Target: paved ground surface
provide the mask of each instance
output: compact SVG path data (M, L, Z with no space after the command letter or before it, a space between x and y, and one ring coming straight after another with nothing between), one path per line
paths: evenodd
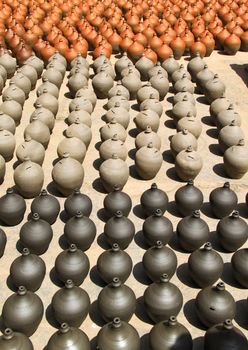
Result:
M213 245L221 254L225 263L225 270L223 277L227 288L235 298L237 305L237 316L234 323L248 335L248 315L246 306L247 290L242 289L236 284L231 275L230 266L231 255L222 251L218 245L215 238L216 219L212 218L208 203L208 196L212 189L223 184L226 179L223 171L222 158L218 153L216 132L209 116L209 107L201 96L197 95L197 117L202 121L203 131L198 143L199 148L204 160L204 166L195 183L203 191L205 200L202 216L210 226ZM103 105L107 102L99 100L92 116L92 125L93 137L84 162L85 178L82 191L90 196L93 202L93 211L91 217L97 225L97 238L87 253L90 260L91 270L82 287L89 293L92 305L90 314L81 327L87 334L92 341L92 349L95 343L94 339L98 331L103 324L96 310L96 299L103 285L98 276L95 267L97 258L102 251L107 248L102 235L104 224L102 212L104 193L100 183L98 174L99 158L97 147L100 141L99 128L105 123L100 119L104 112ZM129 323L135 326L142 338L142 350L148 349L147 336L152 326L145 313L142 303L142 295L149 282L142 269L141 260L146 248L142 238L141 230L143 221L139 205L139 199L144 190L148 189L153 181L143 181L137 178L133 167L134 163L133 156L134 142L133 134L131 130L126 141L126 146L130 152L127 161L131 171L125 190L133 199L133 210L130 215L130 219L134 222L137 233L135 239L126 251L132 256L134 268L132 274L126 283L134 290L137 298L137 311ZM217 73L227 86L227 97L235 104L237 111L242 115L242 127L247 139L248 123L247 115L248 105L248 77L243 65L247 64L247 53L238 53L234 58L215 53L205 61L213 71ZM42 256L46 263L47 273L44 281L40 289L37 293L43 300L46 312L38 329L31 339L36 350L40 350L44 348L50 336L56 329L48 307L53 295L58 289L60 285L51 272L56 257L63 247L58 243L63 232L63 212L61 216L53 226L54 236L48 251ZM189 254L182 252L174 239L171 246L177 254L178 262L178 270L171 280L183 291L184 305L177 319L190 330L194 340L194 350L202 349L204 330L197 320L194 310L194 299L200 289L195 288L188 277L186 265ZM159 187L166 191L171 202L165 215L172 221L175 229L180 218L177 213L173 202L176 189L182 185L175 175L174 166L169 154L169 136L174 134L175 130L167 113L171 108L171 92L163 102L164 112L161 118L160 127L158 132L162 140L162 148L164 159L163 165L155 179ZM64 120L68 114L68 106L71 100L64 95L67 91L66 77L60 91L60 108L43 166L45 174L45 187L54 194L54 189L51 183L52 162L57 158L56 149L58 144L63 137L62 133L66 127ZM19 226L11 228L4 228L8 237L8 241L4 257L0 261L0 306L13 291L6 283L11 262L19 255L16 245L18 240L20 227L25 221L28 214L31 201L28 199L25 219ZM248 209L244 203L246 193L248 189L248 174L240 180L231 181L232 187L239 196L239 209L242 217L248 218ZM25 103L22 120L16 131L16 141L18 146L22 142L24 129L29 122L29 117L33 110L33 104L36 98L35 91L32 91L29 98ZM8 187L13 186L13 165L16 161L15 156L7 165L6 179L0 188L0 195L3 195ZM63 209L64 199L56 193ZM131 117L135 116L138 111L131 109ZM131 121L129 131L136 126ZM188 60L182 61L186 65ZM131 101L132 106L136 101Z

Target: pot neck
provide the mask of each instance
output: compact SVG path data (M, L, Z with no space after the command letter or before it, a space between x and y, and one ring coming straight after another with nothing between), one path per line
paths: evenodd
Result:
M151 186L151 190L157 190L158 188L156 183L153 183Z
M119 211L116 211L115 215L114 213L115 218L119 219L123 217L123 215L122 211L118 210Z
M69 248L68 247L68 252L71 253L75 253L77 250L77 248L75 244L71 244Z
M117 329L121 327L121 322L120 318L116 317L117 318L114 318L111 324L112 328Z
M206 251L212 251L212 246L210 242L208 242L204 245L203 250Z
M3 333L2 339L3 338L5 340L11 340L14 336L14 331L13 333L12 329L8 328L6 328Z
M113 252L119 252L120 250L120 248L118 244L117 243L113 243L111 250Z
M74 286L74 284L72 280L70 279L68 279L65 283L65 288L68 289L72 289Z
M111 284L111 287L116 288L120 287L121 286L121 282L119 278L118 277L114 277Z
M219 282L216 286L216 290L219 291L224 291L225 290L225 286L224 282Z
M170 316L170 317L168 321L168 325L171 326L176 326L178 324L177 319L175 316Z
M169 281L169 276L166 274L162 274L160 278L160 283L168 283Z
M223 327L225 330L229 330L233 329L233 324L231 319L226 319L223 323Z
M60 328L59 331L60 333L64 334L68 332L69 332L70 328L68 324L66 323L62 323Z
M26 295L27 291L27 289L23 286L19 286L17 291L17 295L19 296L23 296Z

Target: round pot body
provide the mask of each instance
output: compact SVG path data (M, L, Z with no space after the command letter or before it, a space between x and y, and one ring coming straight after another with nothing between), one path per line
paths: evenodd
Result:
M196 313L203 325L209 328L216 324L220 323L229 318L232 319L235 317L236 311L236 306L235 301L232 296L229 292L225 290L225 286L223 282L219 282L216 286L210 286L203 289L199 292L195 300Z
M248 259L248 250L246 247L235 252L232 257L231 261L233 274L235 278L240 284L242 286L246 288L248 288L248 263L247 265Z
M70 218L76 215L79 210L84 216L85 216L89 217L91 213L92 209L92 202L90 198L85 194L81 193L79 189L74 189L73 193L69 195L65 201L64 206L67 216Z
M90 303L90 299L87 292L81 288L74 285L71 280L67 280L64 287L58 290L54 295L52 299L51 306L52 306L53 314L56 320L61 324L65 322L72 327L80 327L80 326L87 316L89 312Z
M40 323L43 316L44 308L43 304L41 300L37 295L30 291L27 291L25 287L21 286L18 289L17 293L12 294L5 302L3 306L2 312L2 316L3 320L5 326L10 328L18 332L24 333L25 335L30 336L35 333Z
M4 254L4 253L7 241L7 237L5 233L1 228L0 230L0 259Z
M146 130L149 125L151 129L153 130L151 131L157 132L159 127L160 122L159 115L153 110L149 109L145 109L138 113L134 119L135 124L138 130L141 132Z
M193 180L189 180L187 184L186 185L181 187L176 191L175 196L175 200L177 208L179 212L183 217L187 216L192 215L194 211L200 209L202 205L203 201L203 196L202 192L198 188L194 186L194 184Z
M177 266L177 258L174 252L169 248L163 245L161 241L157 241L155 246L148 249L143 256L142 262L145 271L149 278L154 282L159 281L163 273L166 273L169 279L173 276L176 270Z
M96 74L92 80L92 85L96 94L98 98L103 99L108 97L108 91L113 87L114 83L112 77L107 73L103 71L101 71L97 74Z
M34 213L38 213L39 217L43 220L47 221L50 225L54 224L57 219L58 216L60 211L60 206L59 202L56 197L53 196L47 193L48 192L44 189L43 189L38 197L36 197L33 201L31 205L31 211L34 215Z
M127 133L125 129L121 124L117 123L116 119L114 117L111 121L102 127L101 126L100 132L101 140L104 141L111 139L116 135L120 141L125 142L127 135Z
M171 138L170 145L171 151L174 158L178 155L177 154L186 149L190 146L196 151L197 149L197 141L194 135L187 131L189 130L186 129L182 129L184 130L177 133Z
M204 243L208 241L209 237L209 228L207 224L204 220L200 218L200 213L197 209L191 216L188 216L180 220L177 226L177 234L179 242L181 246L185 251L192 252L197 249L201 247Z
M244 134L241 128L237 125L236 125L235 121L232 121L231 124L226 126L221 129L219 133L218 140L220 148L223 153L230 147L237 145L239 142L239 141L244 139Z
M218 113L220 113L220 112L228 109L230 105L230 102L224 95L216 99L211 103L210 108L210 113L212 117L217 117Z
M22 196L14 192L13 188L9 188L6 192L6 194L0 198L0 218L2 222L9 226L15 226L19 224L23 219L26 209L26 205L25 201Z
M194 151L192 147L190 146L185 150L183 150L176 155L175 166L176 173L181 180L184 181L189 181L190 179L194 179L198 175L202 168L203 164L202 158L198 152Z
M188 260L188 267L190 276L197 285L202 288L212 285L221 277L223 270L224 264L223 266L223 261L221 257L217 252L212 249L211 243L207 242L203 248L194 251L190 256Z
M105 212L109 218L113 216L118 210L120 210L124 216L128 216L131 210L132 206L132 201L129 195L124 192L122 192L118 186L114 186L112 192L109 193L104 199L103 205L104 205Z
M0 110L4 113L10 116L15 122L16 126L18 126L22 117L22 106L18 102L14 100L9 97L9 98L4 101L0 106Z
M27 137L32 139L42 144L45 149L47 148L50 140L50 131L48 127L48 126L38 119L38 117L33 117L33 119L31 123L27 125L27 126L24 131L24 137L27 138Z
M0 338L0 346L2 350L34 350L33 344L31 342L28 337L24 334L19 332L15 332L10 329L11 328L7 328L3 331L3 335Z
M229 177L235 179L239 179L243 177L245 175L248 170L248 149L244 144L244 140L240 140L237 145L235 145L227 149L224 154L224 167L226 172Z
M154 214L150 216L144 221L142 229L146 242L151 246L153 246L158 242L156 241L160 241L165 245L170 241L173 235L173 226L171 222L168 218L164 217L160 209L157 209Z
M155 177L162 165L163 159L161 152L155 148L154 148L152 143L150 143L146 146L142 147L136 152L135 159L135 163L137 172L140 177L145 180L149 180Z
M238 199L236 193L231 189L230 188L230 184L229 182L225 182L223 186L224 187L218 187L213 190L210 194L209 199L211 206L212 211L214 215L215 216L220 219L225 217L231 214L232 211L237 208Z
M200 56L201 55L197 52L195 56L191 58L187 66L187 69L190 74L192 78L192 81L196 82L196 76L200 71L204 69L205 62L204 61Z
M0 128L0 154L4 159L6 162L12 159L16 144L15 137L10 131Z
M197 139L200 137L202 130L202 125L200 121L189 113L187 116L179 120L177 124L177 130L178 132L182 131L186 129L190 133Z
M71 124L66 130L65 133L66 137L75 137L79 139L85 144L86 148L89 146L92 138L92 132L90 128L86 125L82 123L81 124L79 120L76 120L75 123Z
M37 213L34 213L31 219L22 226L20 232L20 240L23 246L28 248L31 253L38 255L44 254L47 250L51 241L53 236L53 232L50 224L47 222L41 219Z
M106 160L112 158L113 153L117 154L118 158L123 159L121 160L125 161L127 157L127 149L123 141L119 140L117 135L114 135L112 138L107 140L102 143L99 149L100 158L104 160Z
M38 164L42 166L45 156L45 149L43 145L30 137L31 136L26 136L24 142L19 145L16 150L16 156L20 162L24 162L29 157L30 161Z
M16 126L14 120L8 115L7 115L1 111L0 112L0 128L1 128L10 132L14 135L16 130Z
M125 282L131 273L133 264L130 257L125 251L121 250L118 244L114 242L111 249L103 252L99 257L97 261L97 269L99 274L103 281L107 283L111 283L116 276L123 284Z
M160 209L163 215L166 210L168 205L168 197L166 193L162 190L157 187L156 183L153 183L150 189L146 190L142 195L140 201L142 209L145 215L148 216L155 214L156 210Z
M147 126L146 130L143 131L139 133L135 139L135 146L138 150L139 149L142 147L148 146L149 142L150 144L151 142L155 149L160 150L161 146L161 140L157 133L153 132L150 126Z

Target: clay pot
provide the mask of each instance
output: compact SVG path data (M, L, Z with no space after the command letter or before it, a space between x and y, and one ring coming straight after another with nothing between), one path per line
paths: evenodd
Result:
M137 102L140 104L144 101L149 98L152 93L156 99L159 99L159 92L154 88L152 86L150 82L148 82L148 83L140 88L137 93Z
M76 286L81 285L86 277L89 271L89 260L86 254L77 248L75 244L71 244L69 248L58 255L55 261L55 270L57 275L59 279L65 283L70 278Z
M156 112L150 109L146 109L138 113L134 119L134 122L138 130L141 131L141 132L146 130L148 126L153 130L151 131L157 132L158 130L160 121L159 116Z
M27 126L24 131L24 138L29 137L34 140L38 142L46 149L48 146L50 139L50 131L47 125L40 121L37 116L33 116L33 119L31 123L27 125Z
M225 87L224 83L220 80L218 74L215 74L213 78L206 83L204 89L205 96L207 97L207 100L211 103L215 100L221 97L225 92L226 87Z
M78 211L77 211L76 215L69 219L65 225L64 228L64 233L65 237L69 243L75 244L80 250L85 251L89 249L95 238L96 234L96 227L93 221L86 216L83 216L82 212Z
M48 81L54 84L59 88L61 87L63 80L63 74L57 69L56 68L56 64L50 62L49 67L42 75L42 79L46 78Z
M37 213L34 213L31 219L22 226L20 232L20 240L23 246L28 248L30 252L37 255L41 255L45 253L49 246L53 236L53 232L51 227L49 223L41 219Z
M127 133L125 129L121 124L117 123L116 119L114 117L111 121L102 127L100 128L100 132L101 140L104 141L109 140L107 139L112 139L113 136L116 135L120 141L125 142L127 135Z
M53 168L52 173L52 177L57 189L61 193L65 196L69 196L75 188L81 188L83 182L84 176L84 170L81 164L76 160L70 157L68 153L64 153L63 158L58 161Z
M158 72L158 74L152 77L149 81L151 84L151 86L159 92L159 99L162 100L164 99L167 94L169 90L169 82L162 72Z
M123 86L120 80L118 81L117 81L116 85L109 90L108 92L108 96L109 100L110 98L115 96L118 95L119 92L121 92L121 96L125 97L128 101L130 99L130 95L128 89Z
M106 239L110 245L113 245L113 243L117 243L122 250L126 249L131 242L133 238L135 233L135 229L134 225L131 220L124 216L120 210L118 210L106 223L104 227L104 232Z
M231 260L233 276L239 283L239 284L245 288L247 288L248 284L248 263L247 265L248 257L248 248L244 248L239 250L234 253Z
M61 141L58 145L57 149L57 153L59 158L63 158L64 153L69 153L71 158L72 158L76 160L81 163L83 163L87 150L85 144L78 138L70 135L68 138L68 136Z
M218 138L219 145L222 152L224 153L228 148L238 144L239 140L244 139L244 135L242 129L237 125L236 125L234 119L230 124L222 128L220 131Z
M185 150L181 151L176 157L175 164L175 169L178 176L181 180L185 181L189 181L190 179L194 179L199 173L201 170L203 165L202 158L201 158L199 153L193 150L194 149L190 146Z
M38 120L44 124L49 128L51 134L55 124L55 119L53 113L49 110L45 108L44 109L41 105L37 104L37 106L35 110L32 114L30 118L30 122L31 124L33 120Z
M103 326L100 330L97 336L97 349L106 350L130 350L128 349L136 350L140 350L140 339L138 334L135 328L126 322L119 319L121 318L114 317L113 321Z
M177 321L176 316L171 316L168 320L160 322L154 326L151 330L149 334L149 344L151 350L181 350L179 349L192 350L193 348L193 344L192 337L187 328Z
M191 80L191 77L187 70L185 69L183 64L181 64L178 69L174 71L171 77L171 78L173 85L179 80L183 78L183 77L189 79L187 80Z
M192 102L190 103L194 105L194 106L196 105L196 101L195 100L194 95L193 95L187 91L186 92L186 87L184 87L182 92L180 92L176 93L173 97L173 107L176 103L181 102L186 98L187 101Z
M68 86L70 93L70 95L74 98L77 91L84 87L88 87L88 83L87 79L83 73L82 74L78 68L75 72L68 80L67 86Z
M44 78L43 80L44 82L37 88L36 93L37 97L39 97L44 91L46 89L48 93L52 95L56 98L58 99L59 95L59 91L58 87L54 84L50 82L49 82L47 78Z
M115 63L115 70L117 78L120 78L121 74L120 76L122 70L128 67L128 64L130 64L133 62L127 57L127 53L125 52L124 52L121 58L118 59Z
M92 209L92 202L90 198L85 194L81 193L79 189L74 189L73 193L69 195L65 201L64 206L67 216L70 218L76 215L79 210L84 216L85 216L89 217L91 213Z
M10 267L10 275L12 283L18 288L20 286L24 286L28 290L33 292L37 291L40 287L42 283L45 276L46 270L46 266L43 260L38 256L34 254L30 254L29 248L24 248L22 252L22 256L15 259L12 263Z
M186 91L191 93L192 94L194 93L195 87L193 83L187 77L185 73L184 73L182 77L176 81L173 87L176 93L180 92L184 92Z
M132 69L129 69L129 73L122 78L122 85L127 88L130 94L130 99L132 100L137 98L137 94L138 90L142 87L142 84L140 79L135 73L134 74Z
M175 104L172 109L172 115L173 119L175 122L176 123L181 119L183 118L190 113L191 116L196 117L197 111L195 105L189 100L187 95L184 95L181 101L180 101L176 103Z
M16 130L16 126L14 121L10 116L6 114L1 111L0 112L0 128L1 128L10 132L14 135Z
M33 90L35 88L37 80L38 80L38 75L36 69L31 65L25 63L21 68L20 66L20 72L30 80L31 86L31 90Z
M14 100L20 104L23 108L23 106L25 102L25 95L24 91L17 86L14 82L10 82L10 83L9 87L4 90L2 96L2 100L3 102L9 99L10 98Z
M112 77L110 75L103 71L100 71L97 75L96 74L92 80L92 85L96 94L99 99L102 99L107 98L108 94L108 92L113 86L114 85Z
M135 311L136 307L136 298L134 293L132 289L121 282L118 277L114 277L111 283L102 289L98 297L97 302L99 313L103 319L107 322L114 319L115 315L124 321L129 321Z
M93 105L91 101L92 100L87 99L82 96L83 92L80 90L79 90L76 95L78 97L76 97L70 102L69 107L69 111L71 112L77 110L85 111L89 113L90 115L93 111Z
M215 119L215 123L218 129L219 130L220 130L224 127L230 125L234 120L235 125L240 126L241 126L241 118L239 114L235 111L233 106L234 105L230 104L227 109L221 110L217 115Z
M16 64L16 59L10 55L6 50L3 55L0 56L0 65L1 65L6 69L7 73L7 77L10 78L13 76L16 70L17 62Z
M241 41L239 37L233 33L232 32L224 41L224 49L226 54L231 55L235 55L240 48L241 46Z
M157 241L154 246L148 249L143 256L142 261L144 269L148 277L153 281L158 281L163 273L166 273L169 279L173 276L176 270L177 266L177 258L174 252L169 248L163 245L162 241ZM170 233L170 237L172 236Z
M196 75L196 81L197 87L200 92L204 93L204 91L206 83L214 78L214 73L207 68L209 67L205 64L203 69L199 72Z
M22 90L25 94L26 99L27 99L31 90L31 83L29 79L18 70L16 74L11 78L10 82L14 84Z
M161 103L159 101L155 96L154 94L151 94L148 99L145 100L140 104L139 109L140 107L140 111L147 110L151 110L155 111L158 115L160 118L162 115L163 111L163 107Z
M10 328L6 328L3 332L3 334L0 338L0 345L2 350L18 349L19 350L34 350L34 348L31 342L27 336L25 334L17 332L13 332Z
M70 347L72 347L76 350L84 349L86 350L90 350L90 343L87 335L81 330L76 328L70 327L66 323L62 323L60 329L53 334L50 338L47 345L47 350L58 350L62 348L69 350Z
M197 285L202 288L213 285L221 276L223 272L223 261L221 257L217 252L212 249L212 245L208 241L203 248L194 251L190 256L188 260L188 267L190 276Z
M35 103L34 106L36 107L40 105L45 108L49 110L53 113L54 117L57 115L58 111L58 100L54 96L49 93L48 93L47 89L43 89L42 94L37 98Z
M175 315L177 316L183 304L183 297L181 292L177 286L169 282L169 277L165 274L163 274L158 282L154 282L145 290L144 295L144 303L145 309L149 317L152 321L156 323L170 318L171 316Z
M196 152L197 148L197 141L194 135L191 134L187 129L183 129L183 131L181 131L176 134L171 138L170 145L171 150L172 154L174 157L175 158L179 152L180 152L187 149L190 145Z
M6 97L5 101L0 105L0 110L4 113L10 116L15 122L15 123L17 127L20 123L20 122L22 115L22 107L18 102L14 100L10 97Z
M237 328L233 326L231 319L226 319L222 324L215 325L208 329L204 337L204 349L207 350L213 349L213 346L216 346L219 350L223 350L227 348L230 344L235 349L245 350L248 345L247 339L243 333Z
M246 173L248 170L248 150L246 146L245 148L245 144L243 139L241 139L238 143L238 144L228 148L225 152L224 155L224 164L225 170L229 177L236 179L242 178Z
M114 107L116 103L119 103L120 106L128 111L130 110L130 105L128 101L124 95L123 97L121 90L118 90L116 95L110 98L109 99L106 105L106 106L108 110Z
M97 100L97 99L96 95L93 90L92 87L83 87L76 93L76 97L82 97L82 95L85 99L90 101L94 110Z
M141 74L141 80L143 81L147 81L149 79L148 75L148 71L152 68L154 67L154 63L148 58L143 54L141 58L136 62L135 66L139 71Z
M216 99L211 103L210 108L210 113L212 117L217 117L218 113L220 113L220 112L228 109L230 105L230 101L223 95L222 96L217 99Z
M140 200L142 209L147 217L148 216L155 214L156 210L160 209L163 215L166 210L168 205L168 197L166 193L162 190L157 187L156 183L153 183L150 189L146 190L142 195Z
M179 120L176 127L178 132L183 132L183 130L188 130L188 132L194 136L197 140L200 136L202 131L202 126L201 122L190 113L188 113L185 117Z
M73 111L68 115L67 120L68 125L70 125L76 122L77 119L79 122L84 124L90 127L92 126L92 123L90 113L86 111L81 109L79 105L77 105Z
M194 57L192 57L187 66L187 69L190 74L192 78L192 81L195 82L196 80L196 76L200 71L204 69L205 62L204 61L200 56L200 55L197 51Z
M50 225L54 224L57 219L58 216L60 211L60 206L59 202L56 197L53 196L47 193L48 192L44 189L43 189L38 197L37 197L32 201L31 206L31 211L34 215L34 213L38 213L40 219L47 221Z
M109 123L114 119L115 119L117 123L122 125L125 129L127 129L130 122L130 116L128 112L125 108L121 106L120 102L115 102L114 106L106 112L106 113L103 117L105 122L108 123Z
M179 242L181 246L185 251L192 252L195 250L200 248L204 243L208 241L210 232L208 225L204 220L200 218L200 212L196 209L191 216L188 216L180 220L177 226L177 230L176 230Z
M63 64L66 69L67 66L67 62L65 58L62 54L59 53L59 51L57 51L48 59L48 63L54 63L59 64L57 63Z
M115 73L111 63L109 61L105 60L101 66L96 69L96 73L103 72L104 72L109 75L110 75L113 80L115 79Z
M200 209L203 203L203 196L202 192L198 188L194 186L194 184L193 180L189 180L186 185L181 187L176 191L175 196L175 200L177 208L180 213L183 217L187 216L192 215L194 211Z
M13 134L10 131L0 128L0 155L5 159L3 160L8 161L12 159L15 148L16 143L15 142L15 138Z
M103 252L98 258L97 263L97 270L100 276L104 282L109 283L113 281L114 277L116 277L123 283L125 282L131 273L133 264L130 257L125 251L121 250L118 244L114 242L111 249Z
M170 42L170 47L172 48L174 56L176 60L179 60L184 53L185 49L186 46L184 42L180 37L180 35L176 35L178 36Z
M20 162L24 162L26 158L30 158L31 161L40 165L42 165L44 160L45 154L45 150L42 144L32 139L31 138L30 136L26 136L24 142L20 144L16 150L16 156Z
M4 180L5 175L6 171L6 166L4 158L0 155L0 182L1 184Z
M219 187L213 190L210 194L209 198L211 206L213 213L216 217L220 219L225 217L229 215L236 207L238 202L238 199L236 193L232 190L230 188L230 184L229 182L225 182L223 186L224 187Z
M1 80L1 91L2 91L5 84L7 80L7 72L5 68L1 65L0 68L0 75L2 79Z
M30 291L27 291L24 286L19 286L17 293L10 295L3 305L2 314L3 321L5 326L25 334L25 335L30 336L36 331L42 319L44 308L43 304L39 296Z
M229 318L232 319L235 317L236 311L236 306L235 301L232 295L225 289L225 285L223 282L219 282L216 286L210 286L203 289L199 292L195 300L196 313L203 325L209 328L216 324L220 323Z
M139 149L146 146L150 143L152 143L155 149L160 150L161 146L161 140L159 136L153 131L152 130L150 126L147 126L146 130L138 134L135 139L135 146L138 150Z
M216 230L219 240L224 249L230 252L233 252L240 248L247 240L248 236L248 227L246 223L243 219L239 217L239 211L234 211L231 216L227 217L221 219L218 224Z
M139 71L135 67L131 62L130 64L128 64L127 68L124 68L121 72L121 77L123 78L130 75L130 74L134 74L139 80L141 79L141 75Z
M14 189L11 188L7 189L6 194L0 198L0 220L9 226L15 226L19 224L23 219L26 209L26 204L24 199L19 194L15 193L14 194Z
M160 62L157 62L153 67L149 69L148 74L148 78L151 79L154 75L155 77L158 73L162 73L164 77L168 78L168 74L166 70L162 67Z
M81 288L74 285L73 280L67 280L64 287L58 290L54 295L51 303L53 314L56 320L61 324L65 322L72 327L80 327L80 326L87 316L89 312L90 303L90 299L87 292Z
M36 56L33 53L24 63L33 67L34 67L37 73L38 78L40 78L43 70L44 68L44 62Z
M105 190L108 192L112 191L114 185L116 185L121 189L124 187L128 179L129 175L129 170L127 164L115 154L113 154L111 158L104 161L101 165L99 169L99 172L100 178Z
M163 158L161 152L155 148L154 148L152 143L151 142L146 146L142 147L136 152L135 159L135 164L138 175L143 179L148 180L154 178L160 169L162 165Z
M99 149L100 158L103 160L108 160L106 159L112 158L113 153L117 154L118 158L119 158L125 161L127 157L127 150L125 145L122 141L118 139L118 135L116 133L112 138L107 140L102 143Z
M164 62L163 60L162 66L167 72L169 76L170 78L174 72L178 69L179 69L179 64L175 59L172 53Z

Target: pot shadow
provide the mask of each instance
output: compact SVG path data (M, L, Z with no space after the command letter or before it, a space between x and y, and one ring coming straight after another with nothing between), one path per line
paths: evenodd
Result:
M202 213L206 216L210 218L216 219L216 217L214 215L212 211L210 202L205 202L202 204L201 211Z
M145 220L145 216L141 206L141 204L139 204L133 207L133 212L135 216L141 219Z
M216 128L211 128L207 130L206 133L209 137L216 139L218 139L218 129Z
M49 193L50 194L56 197L62 198L66 197L60 193L57 189L55 184L54 181L51 181L47 186L47 190Z
M99 150L99 149L102 143L103 142L99 141L95 144L95 148L98 152Z
M135 111L140 111L139 104L137 103L133 103L135 104L131 105L131 109Z
M209 147L210 152L215 155L222 157L222 154L219 144L210 144Z
M135 234L134 239L135 243L142 249L145 250L149 249L149 245L146 243L143 233L143 231L141 230L139 231Z
M172 121L173 117L172 109L170 109L165 111L165 115L167 115L170 119L171 117L172 122L173 120Z
M243 300L236 301L236 315L235 320L239 326L247 330L248 330L248 321L247 304L247 299L241 299Z
M217 235L216 231L212 231L210 234L210 236L209 240L212 245L213 249L221 253L227 253L227 251L223 249L223 247L221 245Z
M248 208L246 203L239 203L237 206L237 210L239 211L239 215L242 217L247 219L248 217Z
M168 203L167 210L171 215L172 215L179 218L183 218L182 217L179 212L177 208L176 202L175 201L171 201Z
M248 88L248 64L230 64L230 66L243 81L246 85Z
M4 324L4 323L2 315L0 317L0 331L3 333L6 328L7 328Z
M221 277L224 282L229 285L236 288L241 289L246 289L246 288L239 284L238 281L236 281L233 275L232 268L232 264L230 262L226 262L225 264L224 262L224 268L223 272L222 277Z
M174 232L173 236L169 243L168 244L173 250L184 254L189 254L187 255L191 254L182 249L179 243L178 238L176 232Z
M139 132L137 128L132 128L134 129L130 129L128 133L132 138L136 138L136 136L137 136Z
M93 181L92 185L93 189L100 193L102 193L106 194L107 192L104 188L102 183L100 177L99 177Z
M18 252L22 253L24 246L21 241L19 238L16 244L16 248Z
M90 340L90 349L92 350L96 350L97 348L97 336L96 336Z
M135 315L142 321L148 324L154 325L152 324L154 324L150 318L148 316L145 310L144 301L144 297L142 296L136 300L136 308Z
M99 159L95 159L92 164L93 164L93 166L98 172L99 170L99 169L103 161L101 158L97 158Z
M174 121L171 119L169 119L164 122L165 127L169 128L170 129L176 129L176 127Z
M211 126L215 126L214 121L213 123L213 118L210 116L205 116L201 118L201 121L206 125Z
M147 333L148 334L144 334L140 339L140 346L141 350L150 350L149 339L149 334Z
M173 156L171 150L167 150L162 153L163 159L164 161L168 163L173 164L175 163L174 157Z
M98 219L99 219L103 222L106 223L108 219L108 218L107 216L104 208L102 208L97 211L97 215Z
M97 304L97 300L95 300L90 306L89 314L90 318L94 323L100 327L103 327L105 323L105 322L100 315L99 312Z
M107 103L103 105L102 108L107 111L108 109L109 111L108 105L107 107Z
M92 282L98 286L104 288L102 287L106 286L106 284L101 278L99 275L97 268L97 266L96 265L91 268L90 273L89 275Z
M16 292L17 290L16 286L14 285L10 275L7 277L6 284L7 286L11 291Z
M169 96L166 100L170 103L173 103L173 96Z
M187 263L182 263L177 269L176 274L179 280L185 285L191 288L196 289L200 289L192 279L189 274L188 265Z
M69 218L65 210L62 210L59 215L60 220L64 223L66 223L69 219Z
M176 173L175 167L173 167L169 168L166 172L166 175L171 179L178 182L182 183L183 182L178 176Z
M138 174L136 170L136 166L134 164L130 166L129 169L130 176L135 179L141 180L141 179Z
M58 157L52 161L52 165L55 166L61 158Z
M58 276L57 275L54 266L50 271L49 275L50 279L52 282L52 283L61 288L62 287L64 286L63 282L59 280Z
M137 150L138 149L134 148L130 150L129 149L128 155L130 159L135 160L135 157Z
M67 240L66 239L65 235L63 233L59 238L58 242L60 247L64 250L68 249L69 248L69 244Z
M98 244L102 249L107 250L111 248L111 247L108 243L105 237L104 233L101 233L97 238L97 242Z
M60 328L60 324L59 323L55 318L53 313L52 306L50 303L46 309L45 314L45 315L47 322L53 327L58 329Z
M197 102L201 103L199 104L210 105L208 101L204 95L200 96L196 98Z
M202 350L204 347L204 338L205 337L202 336L198 337L194 339L193 340L193 349L196 350Z
M145 272L142 262L138 262L133 268L133 275L138 282L144 285L150 285L152 282L148 277Z
M73 95L68 91L64 93L64 97L65 97L69 99L73 99Z
M224 164L222 163L217 163L219 164L215 164L213 167L213 171L216 172L214 173L221 177L226 179L227 177L226 173L225 172Z
M206 331L206 329L202 323L200 321L197 316L196 312L195 303L195 299L192 299L185 303L185 304L183 308L183 312L186 318L190 324L199 329Z
M16 160L13 164L12 168L13 168L14 171L17 167L17 166L21 164L22 163L18 160ZM3 182L4 181L0 182L3 183Z

